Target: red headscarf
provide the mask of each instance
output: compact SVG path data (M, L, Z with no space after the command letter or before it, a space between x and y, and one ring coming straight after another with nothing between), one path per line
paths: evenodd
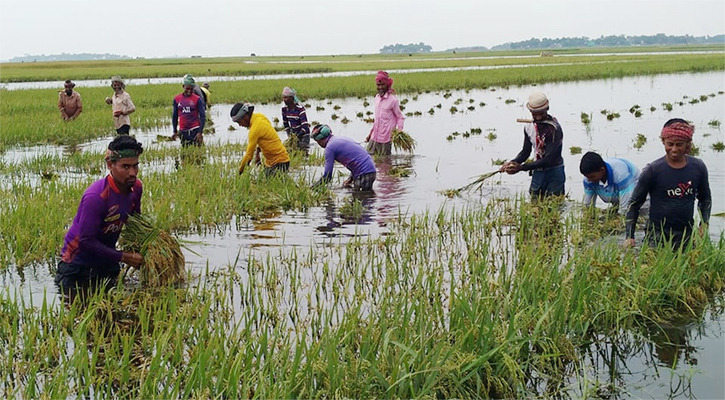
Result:
M688 123L682 122L675 122L666 126L662 129L660 137L664 140L669 140L689 142L691 141L693 136L694 130L694 126Z
M390 88L392 88L393 83L393 79L389 77L388 73L384 71L381 70L377 72L376 78L376 82L381 82L386 83L386 85Z

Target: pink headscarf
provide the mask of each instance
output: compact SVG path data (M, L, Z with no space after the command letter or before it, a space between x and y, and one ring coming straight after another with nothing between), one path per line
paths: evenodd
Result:
M675 122L663 128L660 135L661 139L665 140L669 140L689 142L691 141L693 136L694 130L694 126L688 123L680 122Z
M392 88L393 83L393 79L389 77L388 73L384 71L380 70L377 73L376 78L376 82L381 82L386 83L389 88Z

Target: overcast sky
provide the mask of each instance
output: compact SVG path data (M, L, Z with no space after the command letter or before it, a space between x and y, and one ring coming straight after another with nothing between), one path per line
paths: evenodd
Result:
M712 36L725 33L725 0L550 0L546 1L494 0L263 0L119 0L7 0L0 15L0 61L17 56L68 53L110 53L134 57L205 56L288 55L311 55L376 53L386 45L424 42L438 52L456 47L491 46L533 38L586 36L592 38L610 35L650 35L661 33L672 35Z

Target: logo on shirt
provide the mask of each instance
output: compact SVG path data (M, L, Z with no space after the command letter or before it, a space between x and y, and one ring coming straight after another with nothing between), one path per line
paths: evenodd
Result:
M685 183L678 183L678 186L676 188L668 189L667 192L668 197L673 198L681 198L685 196L694 194L694 190L692 187L692 181L689 181Z
M104 217L104 222L108 223L119 219L121 215L117 213L120 207L116 204L109 207L108 212L105 218Z

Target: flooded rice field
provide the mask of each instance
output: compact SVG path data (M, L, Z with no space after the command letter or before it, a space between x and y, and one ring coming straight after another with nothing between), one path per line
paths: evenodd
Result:
M450 198L440 192L464 186L475 176L498 169L497 162L514 158L523 144L523 126L515 119L530 117L524 104L531 91L544 91L550 99L550 113L558 119L564 131L567 207L576 207L583 197L582 178L578 168L581 155L590 149L606 157L628 158L641 168L665 154L658 136L664 121L676 117L692 121L696 127L694 142L708 168L713 200L710 236L717 240L725 230L725 153L714 149L725 141L721 123L725 118L725 81L721 72L665 75L480 90L399 94L406 115L405 130L418 140L414 155L397 154L377 162L378 175L373 194L360 198L363 214L353 220L341 216L341 207L353 200L352 194L339 186L334 188L338 198L330 204L303 212L279 212L257 219L230 221L229 227L216 233L186 236L194 253L187 251L187 266L195 276L245 263L249 257L261 258L296 249L338 246L354 238L387 235L390 220L435 210L483 206L495 198L514 197L527 191L530 179L526 174L500 175L487 181L481 191ZM722 299L714 299L703 321L689 322L651 332L602 337L592 345L586 361L602 380L624 388L633 397L679 397L724 398L725 354ZM335 135L346 136L362 143L372 125L364 120L372 117L374 87L371 83L371 97L306 101L308 120L330 125ZM37 301L56 292L48 269L40 267L2 273L0 290L16 290ZM230 130L229 104L218 104L211 109L216 133L204 137L206 143L246 143L247 129ZM62 147L43 146L10 150L1 157L6 164L43 154L64 152ZM157 135L171 135L170 129L133 133L146 146L178 146L178 142L156 142ZM273 120L280 117L281 104L260 104L254 110ZM109 138L81 145L86 148L103 149ZM304 173L321 175L322 167L305 167ZM582 123L582 113L589 115L591 123ZM313 151L322 151L313 143ZM611 238L621 243L623 237ZM345 176L347 171L337 166Z

